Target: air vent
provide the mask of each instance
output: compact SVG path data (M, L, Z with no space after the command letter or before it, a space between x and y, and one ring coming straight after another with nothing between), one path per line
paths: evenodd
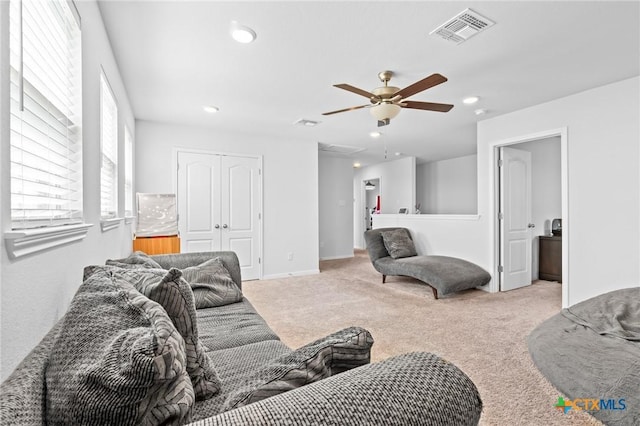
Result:
M495 24L494 22L476 12L471 9L467 9L432 31L429 35L436 35L446 40L459 44L467 40L473 36Z
M319 142L318 147L319 151L329 152L341 154L345 155L349 155L357 153L365 150L365 148L340 145L330 144Z

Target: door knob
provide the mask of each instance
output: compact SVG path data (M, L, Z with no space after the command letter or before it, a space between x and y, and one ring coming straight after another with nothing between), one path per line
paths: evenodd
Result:
M225 229L229 227L228 226L227 224L223 224L223 226L221 226Z
M531 223L529 223L528 226L528 228L535 228L535 224Z
M217 223L214 227L215 229L219 229L220 227L219 223L218 225Z

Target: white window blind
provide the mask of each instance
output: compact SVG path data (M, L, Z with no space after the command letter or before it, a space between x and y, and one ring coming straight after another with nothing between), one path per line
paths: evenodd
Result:
M125 126L124 137L124 141L125 181L124 185L125 199L125 216L130 217L134 216L133 205L133 142L131 134L128 127Z
M12 229L20 229L55 226L82 222L82 115L81 34L79 17L73 3L64 0L32 1L10 0L10 113L11 213Z
M118 143L117 105L105 75L101 72L100 81L101 150L102 157L101 166L101 218L106 219L117 217L118 209L117 151Z

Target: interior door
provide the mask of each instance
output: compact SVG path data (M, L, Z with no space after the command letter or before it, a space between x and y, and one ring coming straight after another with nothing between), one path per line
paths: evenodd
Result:
M501 239L500 258L501 262L500 287L501 291L510 290L530 285L532 277L531 268L532 261L531 250L531 230L533 226L531 220L531 152L505 147L500 147L500 231Z
M177 196L179 218L178 222L181 241L181 252L217 251L221 250L220 183L220 156L216 155L198 153L178 152L178 191Z
M221 166L222 175L221 180L221 204L222 209L221 244L223 250L235 251L239 259L243 280L258 279L260 275L260 225L261 215L259 206L260 196L260 166L258 158L223 156Z

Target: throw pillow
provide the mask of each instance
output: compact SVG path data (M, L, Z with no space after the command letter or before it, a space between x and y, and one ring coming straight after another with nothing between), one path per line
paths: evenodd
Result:
M391 257L395 259L407 257L416 256L417 254L413 241L410 236L408 230L404 229L396 229L389 231L382 231L381 234L385 248Z
M373 343L373 338L367 330L357 327L350 327L320 339L272 361L266 366L247 379L244 385L228 396L223 408L224 411L250 404L272 396L292 390L358 366L370 363L370 349Z
M186 268L182 270L184 278L192 288L197 309L221 306L241 301L243 297L242 291L233 280L229 272L220 258L214 258L195 266Z
M145 424L182 424L188 421L194 401L193 387L185 368L186 362L184 341L161 306L139 293L128 282L117 277L106 268L93 273L79 288L61 325L61 329L48 360L45 373L46 391L46 416L48 424L134 425Z
M105 262L106 265L118 266L119 267L131 269L140 268L157 268L161 269L163 267L151 258L145 253L141 251L136 251L130 255L126 258L114 260L110 259Z
M160 269L143 269L135 270L114 268L114 274L128 281L141 293L162 306L185 341L186 369L192 381L194 391L197 400L203 400L211 397L219 392L221 384L213 365L198 337L197 321L193 294L189 285L182 277L181 271L173 268L168 271Z

